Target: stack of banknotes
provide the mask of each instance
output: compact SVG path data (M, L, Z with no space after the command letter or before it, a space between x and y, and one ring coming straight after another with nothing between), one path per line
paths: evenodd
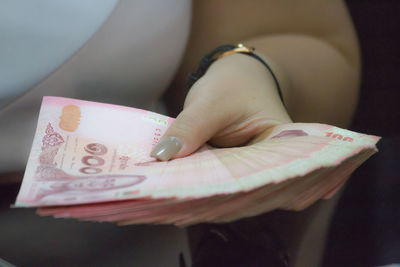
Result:
M158 161L148 155L173 121L172 118L151 112L128 107L57 97L44 97L33 143L22 185L14 207L39 207L39 215L51 215L57 218L74 218L82 220L105 222L115 222L122 225L131 224L166 224L187 225L203 222L224 222L256 215L276 209L302 210L320 199L330 198L346 181L355 169L377 151L376 147L379 137L354 132L328 125L313 123L296 123L279 125L273 128L267 138L247 146L228 148L216 148L206 145L190 156L165 162Z

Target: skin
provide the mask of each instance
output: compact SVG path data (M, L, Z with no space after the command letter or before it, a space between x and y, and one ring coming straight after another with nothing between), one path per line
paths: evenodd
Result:
M227 56L213 63L206 73L191 89L184 102L184 108L167 132L164 137L174 136L181 140L182 148L174 157L183 157L195 151L203 144L208 141L214 145L225 147L242 145L262 139L268 134L268 130L277 124L295 122L314 122L325 123L342 127L348 127L352 119L358 100L360 73L360 60L358 43L350 17L343 1L335 0L282 0L278 1L268 0L242 1L218 0L214 1L194 1L191 35L184 58L170 89L173 95L182 94L187 74L196 69L199 58L219 45L243 43L256 48L257 54L264 58L272 68L280 83L285 103L285 107L281 102L271 75L262 64L249 56L238 54Z

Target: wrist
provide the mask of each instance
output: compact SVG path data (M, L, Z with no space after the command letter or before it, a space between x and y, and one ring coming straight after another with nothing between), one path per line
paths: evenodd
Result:
M255 109L266 116L282 123L288 123L292 122L285 107L282 102L278 93L275 81L269 71L255 59L246 55L240 54L233 54L220 59L211 65L204 77L202 82L206 83L208 87L213 87L211 91L222 90L225 95L234 95L243 102L244 99L255 99L250 104L256 106L251 109Z
M252 88L252 90L261 90L263 95L267 94L269 99L273 99L277 103L283 106L285 100L280 97L280 87L274 74L269 71L264 65L254 58L243 54L238 53L227 56L216 61L211 65L206 75L207 76L215 80L222 80L227 82L233 87L239 87L244 93L248 89Z
M187 82L189 90L193 85L196 82L203 76L212 64L227 56L240 54L245 55L252 58L260 63L268 71L274 82L276 86L275 86L281 101L284 105L284 101L281 89L278 80L270 66L264 59L255 53L255 49L251 47L248 47L242 44L238 44L237 46L231 45L223 45L216 48L212 51L204 56L202 58L196 71L191 74Z

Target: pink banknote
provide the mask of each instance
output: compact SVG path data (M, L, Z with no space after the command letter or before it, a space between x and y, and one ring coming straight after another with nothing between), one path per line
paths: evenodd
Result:
M367 151L367 156L364 160L377 151L376 147L379 137L357 133L328 125L311 123L295 123L276 126L267 138L254 144L242 147L228 148L215 148L205 145L190 156L165 162L159 162L149 156L150 152L172 122L172 118L152 112L126 107L58 97L44 97L33 143L22 185L15 205L23 207L66 205L103 202L128 199L160 199L171 198L187 200L248 191L270 184L275 184L303 176L322 168L332 168L351 158ZM339 186L342 180L329 184L332 192Z

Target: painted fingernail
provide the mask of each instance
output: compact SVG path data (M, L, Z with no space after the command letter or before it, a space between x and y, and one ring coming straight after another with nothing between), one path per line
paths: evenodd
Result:
M168 160L178 153L182 147L182 143L181 142L178 138L172 136L163 139L156 145L150 154L150 156L158 159L163 161L167 161Z

